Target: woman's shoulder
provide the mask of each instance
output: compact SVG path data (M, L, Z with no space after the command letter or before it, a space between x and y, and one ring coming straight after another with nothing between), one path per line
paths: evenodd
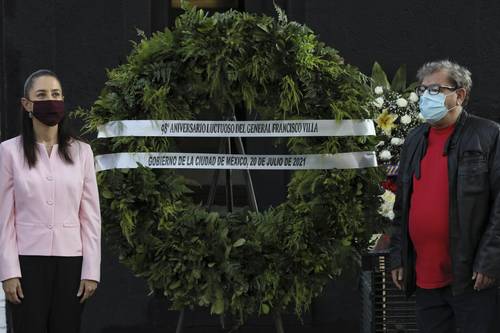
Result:
M4 141L0 143L0 163L4 166L11 162L16 160L23 159L24 157L23 153L22 140L20 136Z
M87 154L92 154L92 150L90 145L87 143L81 140L74 138L73 137L69 143L72 149L76 149L79 153L84 155Z
M22 147L22 141L21 136L18 136L7 140L0 143L0 150L12 152L17 151Z
M0 143L3 147L7 148L18 147L22 144L22 141L21 136L17 136L17 137L12 138L4 141Z

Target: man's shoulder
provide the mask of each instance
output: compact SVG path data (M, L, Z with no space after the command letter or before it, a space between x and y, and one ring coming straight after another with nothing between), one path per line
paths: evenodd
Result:
M469 114L466 123L464 127L464 133L465 142L476 142L478 139L481 147L484 149L490 149L486 147L493 147L500 138L500 125L493 121L474 115Z
M429 127L430 126L426 123L423 123L418 126L410 130L406 137L406 140L404 141L408 142L421 136L423 136Z
M471 126L475 128L478 128L482 130L487 130L498 131L500 130L500 126L498 123L488 119L475 115L469 114L468 121Z

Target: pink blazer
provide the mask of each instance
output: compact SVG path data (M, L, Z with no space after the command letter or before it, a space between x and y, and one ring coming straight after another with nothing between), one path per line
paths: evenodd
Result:
M0 144L0 281L16 277L22 277L19 262L19 255L63 256L83 256L82 273L80 278L99 281L100 277L101 244L101 225L98 192L92 151L89 145L79 141L71 142L70 151L74 164L67 164L59 157L57 145L53 147L50 157L42 144L37 144L38 158L36 166L30 169L25 161L20 136Z

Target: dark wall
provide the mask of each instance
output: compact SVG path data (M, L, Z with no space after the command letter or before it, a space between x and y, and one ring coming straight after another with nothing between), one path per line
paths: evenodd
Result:
M500 20L500 3L483 0L466 2L424 0L411 2L395 0L379 1L364 1L291 0L277 2L287 10L290 18L306 24L320 35L320 39L339 50L347 62L357 66L364 72L369 74L374 61L378 61L388 73L393 73L402 64L407 64L409 77L414 78L417 70L425 61L449 58L467 66L472 72L474 85L469 109L472 113L498 121L500 117L500 111L497 78L500 74ZM263 10L269 14L273 14L273 6L270 0L248 1L247 9L258 11Z
M5 95L2 101L2 139L17 135L19 123L19 99L22 93L22 86L26 77L35 70L41 68L52 68L62 79L68 109L90 105L103 85L105 77L105 69L118 65L130 50L130 40L136 39L135 27L140 28L149 34L151 22L151 1L137 0L78 1L74 0L48 0L44 1L28 0L24 1L2 0L2 58L3 79L2 90Z
M387 70L393 73L400 64L407 64L409 72L414 79L414 74L420 65L429 60L449 58L467 66L472 72L474 85L469 109L472 113L498 121L500 117L500 112L497 78L500 74L500 20L500 4L489 1L474 1L461 3L452 1L431 1L427 0L410 2L393 0L381 2L367 1L330 1L308 0L306 7L306 23L321 35L321 39L340 50L347 61L360 67L365 73L369 73L372 62L377 59Z
M322 40L338 49L348 62L369 74L372 63L376 60L391 74L402 64L407 64L411 77L423 62L434 59L451 58L469 67L473 73L474 86L470 109L473 113L497 120L499 111L496 78L500 76L500 32L498 20L500 16L500 3L482 0L463 6L454 1L384 1L278 0L278 4L287 11L290 18L307 24L319 34ZM52 68L62 77L68 108L73 109L78 106L88 107L96 98L105 81L105 70L120 65L131 48L130 40L137 40L136 27L148 34L173 22L176 12L169 10L169 0L44 0L0 0L0 127L2 140L17 135L19 126L19 102L25 77L38 68ZM104 248L103 277L97 296L89 302L84 315L84 333L139 332L173 332L177 313L168 310L168 304L163 298L146 296L147 288L143 282L117 263L117 258ZM347 278L330 285L324 295L314 303L311 312L305 316L303 327L293 318L285 318L287 332L356 332L359 326L359 297L356 278ZM277 203L285 197L286 173L276 177L275 173L261 172L256 174L255 184L261 208ZM203 310L187 313L188 332L218 332L218 319L209 317ZM271 0L245 0L244 5L248 11L275 15ZM261 320L252 320L245 332L272 332L272 326L268 317ZM261 152L262 145L248 143L249 152Z

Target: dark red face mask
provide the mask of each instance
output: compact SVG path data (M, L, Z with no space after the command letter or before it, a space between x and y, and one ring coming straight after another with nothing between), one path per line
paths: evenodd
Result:
M44 124L48 126L54 126L60 123L60 122L64 117L65 113L64 106L64 101L60 100L44 100L42 101L32 101L33 105L33 116L38 120Z

